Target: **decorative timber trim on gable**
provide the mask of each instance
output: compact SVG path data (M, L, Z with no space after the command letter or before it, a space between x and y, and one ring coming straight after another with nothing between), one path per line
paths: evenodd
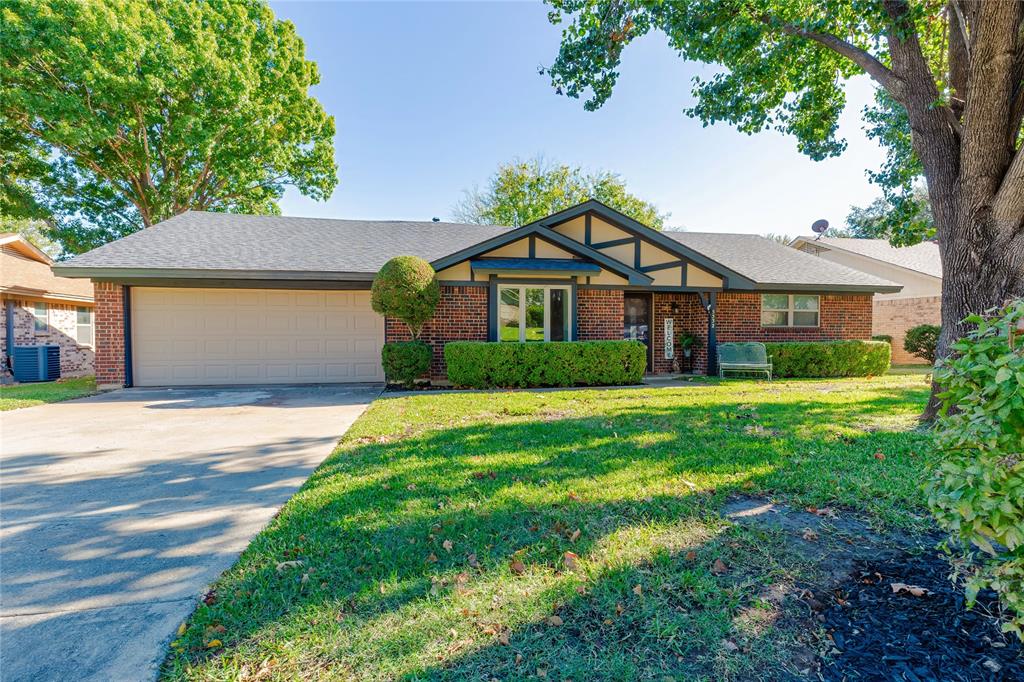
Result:
M530 253L536 253L536 239L555 245L580 257L594 262L612 272L625 278L630 285L649 285L653 283L653 278L626 264L587 245L552 230L538 222L515 229L434 261L431 264L437 272L477 257L504 246L526 238L530 240Z

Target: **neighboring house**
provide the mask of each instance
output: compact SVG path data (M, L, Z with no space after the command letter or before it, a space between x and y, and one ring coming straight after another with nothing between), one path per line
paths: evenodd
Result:
M832 262L870 274L902 285L902 291L876 294L873 306L873 334L893 337L893 363L898 364L926 364L926 361L909 354L902 347L907 329L923 324L941 325L941 300L942 268L938 245L934 242L924 242L910 247L894 247L885 239L866 239L797 237L791 244L794 248Z
M4 313L0 318L0 350L5 374L9 374L10 350L14 346L58 345L60 349L61 376L79 376L93 373L94 347L93 287L92 282L55 276L51 270L52 260L20 235L13 233L0 233L0 299L3 303Z
M657 232L593 200L517 229L433 222L333 220L188 212L55 266L60 275L93 279L97 297L97 377L104 386L382 381L381 344L408 338L408 329L398 320L381 318L371 310L369 288L376 272L391 256L414 254L431 262L443 287L439 308L420 336L434 347L433 379L445 379L443 344L456 340L570 340L640 338L649 344L649 366L655 374L673 371L673 340L684 331L703 339L693 370L714 372L714 355L707 352L718 341L864 339L871 335L871 295L898 291L900 285L813 257L754 235Z

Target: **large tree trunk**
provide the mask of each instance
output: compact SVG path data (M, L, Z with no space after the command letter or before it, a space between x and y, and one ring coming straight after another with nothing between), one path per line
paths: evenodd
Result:
M970 326L962 322L966 317L1002 305L1012 298L1024 296L1024 233L1019 224L1001 223L992 214L990 208L994 197L948 197L931 197L936 216L949 216L950 220L937 223L943 271L942 290L942 328L936 351L937 357L947 357L953 343L964 336ZM921 419L932 420L942 404L935 396L941 388L933 382L932 396Z

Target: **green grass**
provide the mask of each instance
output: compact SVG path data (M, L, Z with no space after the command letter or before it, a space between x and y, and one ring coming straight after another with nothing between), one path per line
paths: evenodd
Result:
M929 389L921 376L892 376L873 379L757 382L712 382L675 388L429 394L378 400L351 429L338 448L216 585L213 603L201 604L172 647L163 669L165 679L513 680L526 679L567 680L762 679L793 674L792 654L801 633L789 610L764 598L765 586L793 584L821 570L778 531L730 524L718 512L731 494L764 495L802 505L827 505L863 515L879 529L919 530L927 527L919 486L930 463L929 437L913 428ZM729 568L723 575L711 571L718 558Z
M30 383L13 386L0 386L0 411L5 411L71 399L90 395L96 392L95 378L91 376L54 382Z

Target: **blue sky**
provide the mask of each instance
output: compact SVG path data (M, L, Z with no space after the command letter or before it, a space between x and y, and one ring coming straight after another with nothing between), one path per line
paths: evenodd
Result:
M749 137L724 124L705 128L682 113L691 103L690 78L710 67L682 61L667 46L663 34L651 34L625 50L620 80L612 99L598 112L585 112L581 101L556 95L537 67L550 63L557 52L560 31L546 21L547 7L539 3L454 2L366 3L288 1L271 3L278 16L294 22L322 76L314 94L337 121L336 154L341 182L328 202L315 202L290 189L281 204L284 214L321 217L428 220L435 216L446 219L467 188L483 184L500 162L539 155L549 160L620 173L630 190L671 214L667 224L691 230L791 234L808 233L811 222L823 217L841 226L850 206L867 204L880 193L868 183L864 171L878 166L883 152L863 135L859 112L871 100L871 83L862 77L848 85L849 103L840 131L850 146L841 157L816 163L797 153L794 139L770 131Z

